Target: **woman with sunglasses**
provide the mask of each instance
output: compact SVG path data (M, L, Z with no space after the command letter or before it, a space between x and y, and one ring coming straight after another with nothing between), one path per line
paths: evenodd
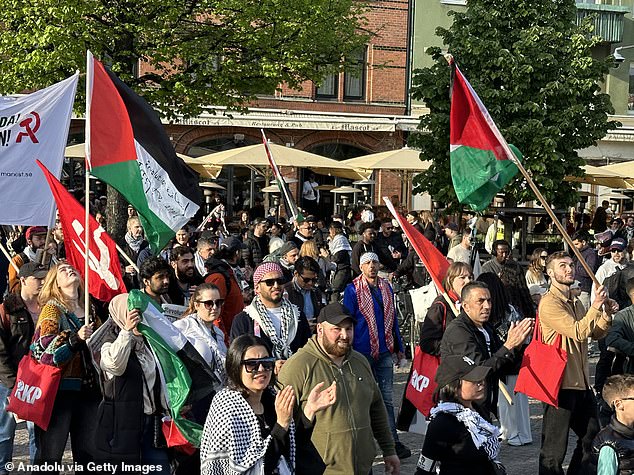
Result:
M536 248L531 255L527 272L525 274L527 286L536 285L547 288L548 284L548 278L545 272L546 264L546 260L548 256L547 250L543 248Z
M197 287L189 303L189 307L182 318L173 324L184 334L214 371L219 380L224 383L226 379L225 368L225 360L227 351L224 333L213 323L219 318L224 301L221 297L218 287L210 283L203 283Z
M431 410L430 419L421 453L417 465L416 475L461 475L466 473L465 467L469 467L468 473L480 475L495 475L507 473L498 459L500 448L499 429L485 420L474 408L472 403L485 400L487 393L486 378L492 368L485 366L477 366L473 360L463 356L450 355L443 358L437 372L436 379L438 387L434 395L437 406Z
M287 386L276 394L273 388L273 372L275 361L262 339L252 335L243 335L236 338L230 346L226 361L228 387L219 392L213 399L204 427L200 447L202 475L212 475L245 473L260 474L289 474L294 472L295 462L295 426L293 420L295 398L292 386ZM336 403L336 388L334 384L323 390L320 382L309 394L304 410L300 414L302 424L309 429L314 414Z

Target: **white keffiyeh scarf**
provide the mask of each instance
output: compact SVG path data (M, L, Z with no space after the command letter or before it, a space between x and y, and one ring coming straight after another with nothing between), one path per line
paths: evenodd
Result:
M460 404L451 402L442 402L432 409L430 415L432 419L439 413L444 413L451 414L464 424L468 431L476 448L483 449L491 461L497 462L500 449L500 444L499 440L500 432L499 428L489 423L475 411L465 407Z
M277 359L288 359L293 353L290 346L297 333L297 328L299 320L299 309L286 298L282 298L281 313L281 326L280 334L278 335L272 322L267 309L262 302L260 296L256 295L251 304L245 310L247 313L267 336L270 339L273 346L273 356Z
M256 475L264 474L264 457L272 436L262 437L258 420L250 405L239 392L226 388L214 396L204 427L200 446L201 468L201 475L225 475L231 473ZM295 426L292 420L288 430L290 443L289 460L282 456L277 468L280 475L289 475L294 473L295 461Z

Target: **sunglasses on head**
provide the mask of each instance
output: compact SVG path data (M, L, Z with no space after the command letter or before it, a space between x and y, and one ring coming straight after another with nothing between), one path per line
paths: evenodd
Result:
M259 282L263 283L269 287L273 287L276 284L280 286L281 286L285 284L285 280L282 278L273 278L269 279L264 279Z
M202 304L207 308L211 308L214 306L217 308L219 308L224 304L225 300L223 299L218 299L214 300L207 300L203 301L198 299L197 303Z
M264 358L250 359L242 360L241 363L244 367L247 373L254 373L258 371L261 366L263 371L272 371L275 365L275 358L268 357Z

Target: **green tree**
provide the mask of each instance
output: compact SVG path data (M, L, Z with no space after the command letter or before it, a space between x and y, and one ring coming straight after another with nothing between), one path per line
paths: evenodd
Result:
M597 59L592 57L592 48L602 40L592 33L590 24L576 26L576 8L574 0L469 0L464 13L452 12L455 20L449 29L439 27L436 31L485 105L507 141L517 146L524 156L524 164L548 201L558 207L577 203L576 184L562 181L566 175L582 176L583 161L575 151L595 144L610 130L621 125L607 117L614 112L608 95L601 92L600 85L612 64L611 58ZM449 89L450 71L439 47L427 51L435 61L434 66L415 71L413 95L426 103L431 112L421 117L420 132L411 137L411 143L422 150L423 157L434 162L429 170L419 175L415 184L415 191L426 191L455 209L458 205L451 179L449 156ZM510 200L520 203L536 199L519 174L504 190Z
M317 81L340 66L341 60L364 44L368 38L361 4L353 0L263 0L254 1L234 0L36 0L25 2L14 0L0 0L0 24L3 30L0 36L0 95L43 87L85 68L85 52L89 48L97 58L102 60L125 82L139 91L167 117L197 115L207 104L240 108L259 94L273 94L282 82L294 87L308 79Z
M0 95L45 87L68 76L78 69L85 70L85 56L88 49L167 118L196 115L209 105L243 108L259 95L273 95L283 82L296 88L305 80L319 81L328 74L342 68L354 68L355 64L346 65L344 59L351 56L367 42L370 35L366 28L363 4L354 0L80 0L0 0ZM110 188L108 206L108 231L119 240L125 232L125 201ZM76 110L83 111L84 88L79 87Z

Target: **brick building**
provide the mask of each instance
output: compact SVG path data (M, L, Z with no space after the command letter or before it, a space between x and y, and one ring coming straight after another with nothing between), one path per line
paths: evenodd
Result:
M412 0L383 0L371 2L366 16L369 21L369 28L376 34L355 59L358 65L356 74L342 73L328 76L320 87L311 82L304 82L300 90L292 90L285 87L273 96L260 97L250 106L248 114L226 114L222 108L213 108L197 117L165 126L178 152L197 157L214 152L261 142L260 128L264 129L269 139L274 142L340 160L403 147L406 142L407 133L416 128L417 120L409 115L410 108L408 95L411 58L409 43L410 24L412 20ZM241 167L224 167L219 181L227 187L228 203L238 209L247 201L254 181L256 192L264 186L251 170ZM378 202L381 196L401 195L402 184L399 176L392 172L375 173L373 189L374 202ZM290 187L296 195L300 193L305 171L293 168L283 170L284 175L299 180ZM346 180L317 175L318 183L336 185L347 184ZM324 214L331 214L334 196L326 192L322 194L325 208Z

